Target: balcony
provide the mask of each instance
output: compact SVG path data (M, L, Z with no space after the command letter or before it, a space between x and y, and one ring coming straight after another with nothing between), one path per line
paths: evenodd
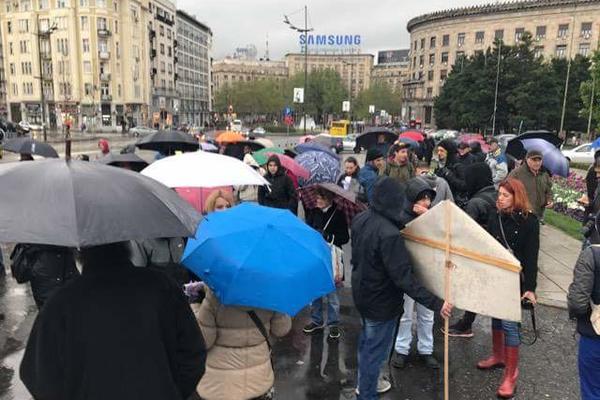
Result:
M162 15L161 15L157 13L154 18L170 26L173 26L174 24L174 17L169 18L169 17Z
M106 51L99 51L98 54L99 59L104 60L108 60L110 57L110 52Z
M151 40L153 40L156 36L156 30L152 29L150 29L149 34L150 41Z
M111 34L110 30L104 27L101 27L97 29L98 35L100 37L109 37Z
M51 60L52 58L51 52L47 51L41 51L40 53L42 61L43 60Z
M42 79L46 81L52 81L53 79L52 72L50 71L43 71L42 74Z
M108 101L108 102L112 101L112 95L108 94L102 94L101 97L101 101Z
M155 58L157 54L156 49L151 49L150 54L150 58L153 59Z
M111 74L109 73L104 73L100 74L100 80L103 81L110 81L111 77Z
M175 39L173 42L173 47L176 48L178 47L178 41Z
M177 64L178 62L178 58L176 55L174 58L174 63Z
M179 76L176 72L174 75L174 79L175 83L179 78Z

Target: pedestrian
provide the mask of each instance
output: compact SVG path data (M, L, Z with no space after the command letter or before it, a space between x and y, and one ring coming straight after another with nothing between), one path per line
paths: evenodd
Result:
M197 384L205 369L206 351L203 338L182 290L158 272L145 268L135 268L130 264L129 243L121 242L81 250L82 276L70 282L50 299L38 315L31 332L20 368L21 379L35 399L88 400L116 399L185 400L194 392Z
M433 138L433 134L427 134L425 139L424 142L425 146L424 153L425 161L426 161L429 166L433 157L433 152L435 148L435 139Z
M272 154L267 161L267 171L265 178L270 184L270 186L260 186L258 190L258 200L259 204L264 206L291 210L292 213L297 214L298 202L296 192L292 181L286 174L278 157Z
M415 299L404 293L404 305L395 342L395 356L392 361L392 366L396 368L404 368L410 352L412 337L413 314L416 306L417 322L417 350L420 358L428 368L439 369L440 364L433 355L434 338L433 337L434 311L419 303L415 304ZM401 215L401 224L405 225L429 210L436 195L435 191L424 181L418 178L413 178L406 183L406 196L405 205Z
M437 145L438 165L434 172L438 176L446 180L448 183L452 192L455 202L462 207L466 201L466 185L464 179L464 165L458 161L457 147L455 143L452 139L444 139Z
M507 177L508 173L508 165L507 160L500 147L497 138L492 138L488 141L490 149L486 156L485 161L491 169L493 180L494 185L498 188L499 183L503 181Z
M34 159L32 155L30 154L20 153L20 157L19 161L34 161Z
M445 200L449 200L454 202L453 196L448 184L444 179L439 177L431 172L428 161L421 161L417 164L416 173L416 177L422 180L429 185L429 187L435 191L436 195L432 202L432 207L436 205Z
M237 200L239 203L245 202L258 203L258 186L254 185L243 185L236 187L235 191ZM248 165L261 174L261 176L264 176L265 172L258 164L254 158L251 154L245 154L243 162Z
M236 205L233 195L228 191L220 189L212 191L206 199L204 209L204 214L208 214L215 211L223 211L232 207Z
M389 153L390 145L386 139L386 135L384 134L379 134L377 137L377 141L375 145L371 148L377 149L386 159Z
M483 152L481 144L479 141L473 141L469 143L471 150L470 149L470 153L474 158L476 163L477 162L485 162L486 158L486 153Z
M245 307L229 306L221 304L211 289L206 289L206 295L201 305L194 310L208 349L205 374L198 385L198 393L203 400L244 400L248 399L261 400L273 399L274 393L274 373L271 358L271 346L269 342L269 335L281 337L287 334L291 328L291 317L275 312Z
M578 365L580 381L581 399L586 400L600 399L600 352L600 322L592 323L593 308L600 306L600 244L596 239L589 247L582 250L575 266L573 279L567 296L569 313L570 317L577 320L577 331L580 336L579 340ZM600 216L596 216L594 229L599 232L600 222Z
M366 195L366 199L360 199L370 203L371 201L373 188L377 180L378 180L380 171L384 168L385 164L384 156L382 152L375 148L367 150L366 157L366 162L364 167L360 169L358 176L359 183L362 185L363 191Z
M154 239L148 239L141 241L131 241L131 260L133 265L137 267L145 267L154 269L163 273L174 281L180 287L189 282L190 278L188 271L180 262L185 248L186 242L184 238L158 238Z
M598 186L598 182L600 178L600 150L597 150L594 154L594 162L590 165L588 169L585 177L587 202L586 207L586 214L592 214L592 205L596 196L596 191Z
M539 244L539 224L537 216L532 212L524 185L518 180L511 177L499 184L496 210L491 216L488 222L488 232L501 244L514 254L521 264L521 288L522 302L536 305L536 296ZM498 367L504 367L504 373L496 395L502 398L512 398L515 392L519 371L518 367L520 338L518 322L502 320L492 318L492 335L493 351L490 357L481 361L476 365L480 369L486 370Z
M392 146L390 150L393 159L387 162L384 174L385 175L395 179L401 183L407 182L407 181L415 176L415 169L410 159L409 145L406 143L397 143Z
M381 367L391 354L395 332L403 309L403 297L405 293L431 310L440 311L444 318L448 318L452 307L430 293L415 279L409 255L400 232L403 226L400 220L404 198L401 184L389 177L384 177L374 185L370 204L371 208L355 217L352 226L352 258L353 262L352 281L353 298L362 320L362 325L358 351L358 384L357 391L359 400L372 400L378 398L377 394L391 389L390 383L384 379L378 379Z
M65 247L35 244L16 244L10 257L12 274L16 281L21 284L29 282L31 286L33 296L38 309L42 309L47 300L53 296L56 291L61 288L71 280L79 276L79 272L76 267L75 258L73 251Z
M495 215L497 194L493 181L491 170L486 163L476 163L467 167L465 171L465 181L469 198L463 210L476 222L483 228L487 230L488 221L492 215ZM449 336L469 338L473 337L472 325L476 317L474 312L466 311L462 318L456 323L449 327Z
M345 190L355 194L359 199L362 189L358 177L360 172L360 168L357 159L351 156L344 161L344 172L339 178L337 184Z
M543 167L543 157L542 153L536 150L529 150L526 155L525 163L511 172L510 176L522 182L526 190L527 195L533 211L540 221L543 225L544 209L553 207L552 192L552 182L549 173Z
M101 153L100 154L96 159L100 159L109 155L110 153L110 149L108 140L104 139L100 139L98 142L98 149L99 147Z
M343 245L349 242L349 235L347 222L344 213L338 209L334 201L334 194L328 190L322 189L317 189L316 198L316 208L306 211L306 223L314 229L321 233L325 241L341 249ZM324 329L325 325L323 316L324 300L327 299L327 325L329 328L329 338L336 341L341 335L339 325L340 319L339 310L340 304L337 290L327 295L312 302L311 307L311 322L304 327L303 331L308 334L311 334ZM336 282L336 286L341 284L343 279L343 276L333 276Z
M458 161L466 167L476 162L475 158L471 153L471 149L470 145L466 142L461 142L458 146Z

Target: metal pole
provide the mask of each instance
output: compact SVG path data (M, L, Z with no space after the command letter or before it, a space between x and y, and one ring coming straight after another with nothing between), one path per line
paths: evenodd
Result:
M38 49L38 57L39 69L40 77L39 75L40 87L41 105L42 119L42 123L43 139L45 143L47 140L46 116L45 107L45 98L43 80L42 56L41 49L41 34L40 30L39 13L37 16L37 27Z
M593 72L592 89L591 91L589 116L588 117L587 136L589 141L590 140L591 142L591 129L593 110L594 101L595 93L596 77L594 71Z
M497 103L498 99L499 81L500 67L501 59L502 41L499 41L498 55L497 66L497 71L495 89L495 95L494 104L493 117L492 136L494 136L495 132L496 123Z
M307 91L307 81L308 73L307 69L308 59L308 40L307 36L308 31L307 20L307 6L305 5L304 9L305 23L304 32L305 36L304 63L304 86L303 90L304 94L303 111L303 120L304 118L303 127L303 132L306 136L306 113Z
M573 42L575 27L575 22L573 18L572 20L571 35L568 58L567 74L565 82L565 88L564 93L562 110L560 127L559 131L559 135L561 135L563 131L564 127L564 122L566 110L566 106L568 91L568 86L570 78L571 63L572 59L571 54L572 54ZM566 140L566 134L564 138Z

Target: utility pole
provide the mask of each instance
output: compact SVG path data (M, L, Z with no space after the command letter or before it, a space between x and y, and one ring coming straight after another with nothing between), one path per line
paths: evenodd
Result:
M595 93L596 80L595 73L591 72L594 73L592 83L591 95L590 100L588 121L587 130L587 136L589 141L591 141L592 140L591 135L591 129L593 110L594 101Z
M497 105L498 100L499 80L500 70L501 58L502 44L502 40L499 40L498 55L497 66L497 70L495 88L495 95L494 102L493 117L492 136L496 135L495 134L496 121Z
M48 52L52 51L51 50L51 46L50 35L57 29L56 25L54 25L43 32L40 29L40 23L39 14L37 14L36 22L37 26L36 28L37 32L36 34L37 38L38 50L38 58L40 90L40 102L42 118L42 123L43 139L45 143L47 140L46 111L45 102L46 102L44 90L44 82L41 45L43 36L48 38Z
M567 97L568 93L568 87L570 78L570 74L572 59L571 54L572 56L573 41L574 37L575 25L575 21L573 17L572 19L571 32L571 36L568 55L567 76L566 76L564 93L561 117L561 120L559 132L559 137L562 133L564 128L564 122L566 110ZM566 133L564 139L566 141Z

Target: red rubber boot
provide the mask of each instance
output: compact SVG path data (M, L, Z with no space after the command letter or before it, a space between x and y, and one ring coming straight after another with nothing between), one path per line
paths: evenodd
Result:
M515 393L519 372L518 368L519 356L519 346L507 346L505 349L505 357L506 367L501 384L498 390L497 394L500 398L509 399L513 397Z
M486 359L481 361L477 364L477 368L485 370L495 368L500 368L504 367L505 363L505 336L503 330L493 330L492 333L493 351L492 356Z

